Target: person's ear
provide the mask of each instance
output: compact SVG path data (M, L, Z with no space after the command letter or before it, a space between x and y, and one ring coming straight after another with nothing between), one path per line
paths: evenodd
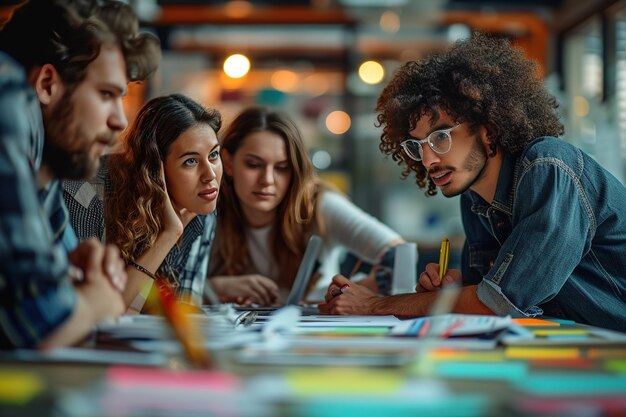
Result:
M224 171L225 174L232 177L233 175L233 165L232 156L228 150L224 149L223 149L220 156L221 158Z
M42 106L49 106L57 102L62 95L63 91L63 84L59 74L52 64L46 64L39 68L33 71L29 77Z
M498 150L497 146L492 139L490 139L488 135L488 128L480 124L478 133L483 144L485 148L489 150L488 155L490 157L496 157Z

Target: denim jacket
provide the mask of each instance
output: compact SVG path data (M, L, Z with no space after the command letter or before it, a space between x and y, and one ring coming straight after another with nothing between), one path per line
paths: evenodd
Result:
M517 317L531 317L543 314L614 329L626 331L626 188L594 160L579 149L560 139L545 137L534 140L516 160L505 154L493 201L490 205L472 190L461 195L461 211L466 237L463 253L463 281L468 284L477 284L478 298L496 314Z

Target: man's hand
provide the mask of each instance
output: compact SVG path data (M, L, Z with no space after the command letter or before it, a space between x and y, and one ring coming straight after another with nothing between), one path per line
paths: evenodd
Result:
M359 284L353 283L342 275L334 275L332 284L329 287L325 296L326 303L319 306L321 312L326 314L341 315L366 315L375 314L372 308L374 301L381 297L366 287ZM349 287L341 291L341 287L347 284Z
M117 248L113 246L104 246L95 239L90 239L80 243L78 247L68 256L71 263L78 269L82 271L83 280L75 283L76 291L85 302L87 315L92 317L83 317L83 319L97 323L105 319L118 317L125 311L125 305L121 296L121 292L125 287L127 276Z
M274 281L267 277L256 274L232 276L223 276L210 278L211 282L216 293L224 299L241 301L246 304L254 303L265 306L270 305L277 300L279 293L278 285Z
M119 250L116 246L112 245L103 246L98 240L93 238L80 242L76 249L68 255L69 260L73 267L79 271L84 281L88 281L95 276L104 275L115 289L121 293L125 288L127 280L127 275L125 269L126 265L121 258ZM94 264L100 259L100 265Z
M437 290L444 286L456 283L461 284L461 270L448 270L441 280L439 276L439 263L430 263L426 265L425 271L420 274L416 291L417 293Z

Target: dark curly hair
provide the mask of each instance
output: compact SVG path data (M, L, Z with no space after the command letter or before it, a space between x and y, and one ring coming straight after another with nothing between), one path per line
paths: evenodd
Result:
M536 64L524 57L522 52L512 47L507 40L495 38L484 34L475 34L471 39L459 41L445 52L427 58L419 62L408 62L399 69L379 97L376 106L378 125L383 127L379 149L399 164L406 164L401 176L405 178L414 171L417 185L421 188L427 187L426 193L429 197L437 193L435 185L421 162L414 161L403 154L400 144L422 116L427 116L436 121L440 111L447 112L457 123L468 122L472 131L476 131L481 126L485 126L492 153L499 149L511 155L519 155L529 142L540 136L560 136L565 131L556 110L558 106L557 100L545 90L537 72Z

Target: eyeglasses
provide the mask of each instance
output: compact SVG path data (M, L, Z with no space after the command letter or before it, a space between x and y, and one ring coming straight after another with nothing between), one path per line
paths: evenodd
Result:
M444 154L450 151L452 139L451 136L451 131L461 125L460 123L450 128L433 131L424 139L418 140L411 137L400 143L400 145L408 156L415 161L421 161L423 158L423 151L422 146L424 143L428 143L429 147L438 154Z

